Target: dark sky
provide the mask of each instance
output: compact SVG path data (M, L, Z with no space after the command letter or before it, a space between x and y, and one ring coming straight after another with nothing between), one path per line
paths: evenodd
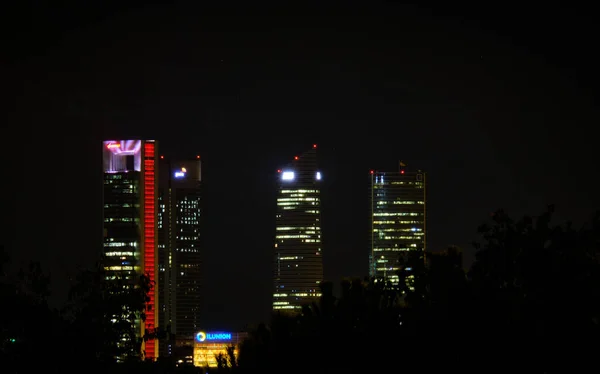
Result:
M274 227L276 169L315 143L319 144L324 178L323 217L325 275L336 282L344 276L365 276L367 271L367 194L369 169L396 170L398 159L429 172L429 245L435 251L453 243L464 248L470 261L477 226L499 207L512 214L539 213L548 203L556 203L561 217L582 221L599 205L594 169L599 156L592 148L598 117L595 99L598 81L595 33L590 9L479 7L433 8L391 5L381 2L366 8L304 8L298 3L292 8L236 8L232 2L229 10L193 7L187 3L141 8L104 6L50 7L45 3L3 11L2 74L7 116L2 127L6 165L3 179L6 203L2 208L8 224L1 238L17 262L37 258L52 272L56 305L65 299L67 274L93 263L101 246L101 199L100 140L107 138L157 138L163 154L173 157L202 155L205 188L203 240L206 275L206 327L234 328L269 318L271 284L271 255Z

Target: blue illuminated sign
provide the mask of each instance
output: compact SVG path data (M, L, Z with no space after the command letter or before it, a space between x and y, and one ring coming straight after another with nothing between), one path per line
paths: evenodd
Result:
M187 171L185 167L182 167L181 170L174 173L175 178L181 178L185 177Z
M232 334L230 333L225 333L221 332L213 333L198 332L196 336L196 340L200 342L209 341L228 341L232 339Z

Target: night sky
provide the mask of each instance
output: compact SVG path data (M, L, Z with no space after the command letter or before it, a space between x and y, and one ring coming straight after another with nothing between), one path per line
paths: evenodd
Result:
M594 107L598 81L595 33L590 9L426 8L393 5L333 9L296 6L289 9L267 7L215 9L193 7L179 2L177 6L57 8L39 4L35 7L3 10L2 82L6 94L2 132L5 166L3 177L5 227L1 238L16 262L38 258L53 277L53 301L58 307L65 299L68 275L94 263L101 248L101 139L158 139L161 153L170 158L202 156L204 185L203 246L205 253L205 327L234 329L268 319L271 299L271 268L277 169L316 143L319 147L323 174L323 247L326 278L337 282L343 277L368 274L368 177L370 169L396 171L400 158L410 166L428 171L429 250L440 250L451 244L462 246L471 262L477 226L499 207L514 215L541 212L549 202L557 205L559 216L581 222L600 206L595 165L599 158L592 148L599 111Z

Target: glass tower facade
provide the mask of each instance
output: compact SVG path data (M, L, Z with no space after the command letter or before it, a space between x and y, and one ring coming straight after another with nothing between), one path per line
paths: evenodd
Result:
M135 285L139 276L146 273L151 282L155 282L157 259L156 241L157 205L156 188L157 184L156 161L156 143L151 140L112 140L103 142L103 229L104 235L103 242L104 268L106 272L107 280L116 279L131 280L130 287ZM155 305L158 298L158 288L156 284L150 292L145 321L138 321L140 336L147 330L151 331L158 326L155 310ZM158 346L154 340L147 340L142 347L146 359L155 359L158 354Z
M159 241L159 273L158 277L161 300L159 307L159 321L168 331L167 338L161 342L161 355L172 355L176 337L190 337L198 331L200 324L200 310L202 303L202 258L200 246L201 190L201 161L199 156L193 159L180 161L168 161L161 157L160 163L161 173L159 188L159 210L158 219Z
M370 249L370 276L384 279L385 281L397 286L399 282L398 270L401 254L410 251L424 251L426 247L426 172L405 170L403 163L398 172L388 172L370 171L370 224L371 228Z
M320 184L322 176L317 163L317 148L314 144L312 149L294 158L292 162L284 168L278 170L278 189L276 214L275 257L273 310L278 311L300 312L303 305L309 304L321 297L320 284L323 278L323 270L321 232L321 215Z

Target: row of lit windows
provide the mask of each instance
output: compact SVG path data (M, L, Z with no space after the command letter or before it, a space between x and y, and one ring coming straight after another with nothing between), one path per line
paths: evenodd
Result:
M317 292L317 290L311 290L314 292L309 292L289 293L291 294L285 293L275 293L273 296L277 298L285 298L306 297L319 297L322 295L321 292ZM287 301L279 301L274 303L284 304L285 303L290 303Z
M300 239L304 238L307 239L313 237L310 235L301 234L299 235L276 235L276 239ZM320 234L318 237L320 238ZM313 234L315 234L314 231Z
M123 188L120 186L115 186L112 192L114 192L124 194L133 194L135 193L133 189L129 188Z
M289 194L285 195L288 196L283 198L278 198L279 201L293 201L302 200L308 198L315 199L313 200L319 201L319 195L318 193L312 194L308 194L298 193L296 194Z
M410 247L405 247L385 248L374 248L373 251L376 252L397 252L414 251L416 247L416 243L413 248L413 244L410 244Z
M319 198L317 197L292 197L290 198L278 198L277 201L280 202L285 202L304 201L319 201Z
M118 242L114 241L114 238L108 238L109 242L105 242L104 245L104 247L124 247L128 246L137 247L139 243L135 242Z
M373 216L420 216L424 214L423 212L376 212L378 213L373 213Z
M409 205L420 204L424 204L424 201L404 200L399 200L401 201L395 200L393 201L378 201L377 200L376 205L387 205L391 203L393 205Z
M139 222L139 218L125 217L120 217L116 218L104 218L104 222L108 223L113 222Z
M300 309L303 307L299 305L275 305L274 304L273 309Z
M130 256L130 257L135 256L135 253L131 251L123 251L121 252L106 252L105 255L109 257Z
M198 268L201 266L198 264L192 264L189 263L185 264L179 264L177 265L181 268L191 269L192 268Z
M285 206L281 208L283 209L281 210L295 210L298 208L294 206ZM306 210L305 213L313 214L317 214L321 211L317 210ZM303 209L302 207L301 209ZM280 215L279 217L281 217Z
M278 260L294 260L303 259L303 257L301 256L286 256L284 257L279 257Z
M416 240L420 239L420 236L423 236L423 233L419 233L415 232L412 236L403 235L399 236L382 236L385 234L380 234L378 238L380 239L389 240L393 240L397 239L402 240Z
M420 228L416 228L412 227L413 228L395 228L377 229L373 229L373 232L419 232L424 231Z
M132 204L126 203L120 204L113 203L109 204L104 204L104 207L105 209L110 208L127 208L132 207ZM133 207L138 208L139 208L139 204L133 204Z
M396 185L411 185L422 186L423 184L423 182L417 181L393 181L389 184Z
M177 253L178 252L187 253L199 253L200 251L199 249L193 248L176 248Z
M386 186L393 185L402 185L407 186L405 185L413 186L416 188L422 188L424 185L424 183L419 181L415 182L411 181L385 181L383 177L380 179L376 179L375 183L374 188L385 188Z
M181 225L192 225L192 226L200 224L198 223L200 222L196 219L181 219L183 220L178 220L177 219L176 224Z
M117 271L134 271L138 272L139 271L139 267L129 266L109 266L104 268L106 269L104 270Z
M389 267L385 266L387 267L379 267L375 269L378 271L397 271L401 270L397 267ZM390 275L390 277L397 277L397 275Z
M301 205L301 202L279 202L278 201L277 206L282 207L289 207L293 209L294 209L295 206L297 206ZM310 202L310 205L317 205L317 203L315 202ZM307 204L302 204L305 205Z
M375 176L375 183L383 183L385 179L391 181L387 184L409 185L418 184L423 184L423 178L422 174L417 174L416 179L411 178L407 178L407 176L403 176L399 177L398 175L387 175L383 173L382 174Z
M279 231L301 230L320 230L320 227L315 225L316 226L308 227L277 227L276 230Z
M422 224L423 222L424 221L419 221L413 220L409 221L405 220L395 221L380 221L376 220L372 223L376 225L395 224Z
M200 215L199 210L198 208L189 209L185 208L179 208L178 211L179 214L183 216L194 217L196 217Z
M199 236L176 236L176 239L182 241L197 241L199 240Z
M304 226L292 227L294 226L278 227L275 229L278 231L288 231L286 232L293 231L302 231L307 234L316 234L320 229L320 227L315 225L311 227L309 226Z
M284 194L303 193L316 193L320 192L318 190L314 190L298 189L297 190L295 189L287 190L289 189L283 189L279 191Z

